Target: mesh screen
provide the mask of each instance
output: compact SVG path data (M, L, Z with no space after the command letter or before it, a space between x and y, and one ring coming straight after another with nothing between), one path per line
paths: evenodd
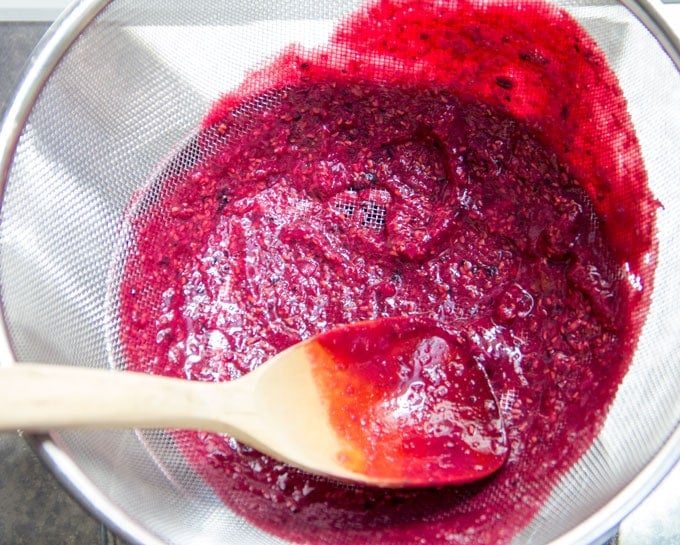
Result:
M120 366L121 350L115 334L117 326L115 285L120 282L122 256L132 237L120 220L132 209L159 197L156 182L170 172L190 168L197 158L192 140L205 113L219 96L241 84L245 73L293 41L309 47L326 42L336 20L357 8L354 1L205 2L115 0L79 35L44 86L20 137L5 190L0 229L0 276L4 316L17 360L103 367ZM680 245L680 186L676 180L680 167L680 76L653 37L625 8L609 1L559 1L581 22L601 46L620 80L642 147L652 190L664 206L659 215L660 253L653 304L634 361L598 439L581 461L562 479L539 514L516 539L516 543L549 543L584 521L624 489L664 445L680 422L679 390L680 312L674 298L679 295ZM119 509L129 532L170 544L275 543L279 541L230 512L186 462L171 436L162 431L64 432L51 437L108 502ZM335 209L370 230L383 225L388 196L379 192L360 199L351 190L336 198Z

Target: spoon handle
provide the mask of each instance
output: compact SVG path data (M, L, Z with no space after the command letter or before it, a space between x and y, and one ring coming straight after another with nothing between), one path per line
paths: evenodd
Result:
M62 428L110 429L115 428L176 428L231 432L232 428L224 416L230 414L238 421L239 415L249 411L251 393L239 383L212 384L137 373L54 365L24 363L8 367L0 367L0 431L20 429L31 432L42 432Z

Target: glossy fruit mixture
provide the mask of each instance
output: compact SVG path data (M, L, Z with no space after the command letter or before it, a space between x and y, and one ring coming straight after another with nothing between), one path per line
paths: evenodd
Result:
M229 507L259 527L291 541L324 544L506 543L532 519L556 481L592 443L632 356L649 300L655 258L654 211L657 206L648 189L639 147L617 81L594 43L569 16L538 1L495 5L461 0L451 3L387 1L368 5L340 22L328 45L310 52L294 45L250 76L240 89L224 97L206 117L204 131L186 156L199 157L188 172L170 168L159 193L151 191L128 220L134 232L120 289L121 336L130 368L209 382L229 380L248 372L285 347L339 324L385 316L414 315L434 321L490 376L507 429L509 457L501 470L483 481L458 487L392 491L348 486L303 474L222 436L175 431L174 438L191 464ZM444 379L454 366L428 370Z
M328 407L330 424L343 443L337 459L345 467L368 477L388 480L395 488L405 482L415 486L463 484L487 477L503 465L508 453L505 431L496 398L482 367L474 361L464 345L433 323L412 316L353 323L352 326L333 329L316 338L311 364L312 377Z

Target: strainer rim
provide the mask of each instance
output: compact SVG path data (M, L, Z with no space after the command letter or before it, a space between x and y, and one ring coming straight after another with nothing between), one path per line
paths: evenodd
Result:
M51 26L35 48L25 68L24 75L6 111L0 127L0 206L12 162L16 144L45 83L77 37L112 0L74 0ZM50 435L27 435L23 437L45 465L69 493L81 506L123 538L136 545L164 545L162 541L118 508L97 488ZM643 469L617 494L599 510L552 542L551 545L582 545L595 543L611 533L627 515L639 505L670 472L680 460L680 423L662 447ZM680 40L650 0L617 0L624 6L651 32L680 72ZM0 366L17 364L8 337L4 314L0 313Z

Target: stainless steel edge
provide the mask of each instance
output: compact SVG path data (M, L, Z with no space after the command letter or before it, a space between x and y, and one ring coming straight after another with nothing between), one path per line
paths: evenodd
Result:
M680 71L680 36L678 36L657 8L657 4L649 0L620 0L618 1L631 11L647 28L654 36L669 56L676 66Z
M110 0L82 0L72 2L50 27L37 45L27 63L21 82L9 103L0 127L0 199L1 203L18 141L32 109L38 98L43 87L66 52L81 33L98 14L109 4ZM84 508L127 540L136 545L165 545L152 535L131 520L112 504L81 471L67 454L47 435L26 436L25 440L64 487ZM10 343L4 319L0 313L0 366L16 364L16 359Z
M21 82L8 107L0 128L0 203L19 137L43 86L69 47L99 12L107 6L110 0L81 0L71 4L49 29L32 54ZM621 521L647 497L673 468L680 458L680 427L678 427L660 451L640 473L609 503L578 526L554 541L551 545L568 545L601 543L608 538ZM61 448L48 435L26 437L27 441L62 484L79 503L123 538L136 545L163 545L162 541L141 527L116 507L92 483ZM644 24L659 42L680 71L680 40L653 4L647 0L618 0L625 6ZM0 315L0 366L15 362L2 317Z
M663 447L644 469L618 494L601 509L576 527L554 541L551 545L584 545L604 542L630 513L652 492L680 461L680 425L678 425ZM680 38L671 27L653 2L646 0L618 0L649 30L666 52L680 72Z
M628 515L643 502L680 461L680 423L662 448L643 470L618 494L601 509L577 526L550 544L552 545L585 545L605 542ZM680 38L659 11L656 4L649 0L619 0L652 34L663 48L680 72Z
M13 158L16 145L25 124L43 86L67 50L82 31L110 1L108 0L80 0L72 3L50 27L38 44L29 59L22 79L14 95L10 100L0 127L0 204Z
M661 482L671 471L680 459L680 424L661 449L643 470L618 494L601 509L580 524L550 544L552 545L588 545L604 542L621 523Z
M24 437L28 443L38 455L44 464L78 503L98 520L103 522L107 527L131 545L168 545L156 536L145 529L112 503L82 472L69 456L47 435L36 435Z

